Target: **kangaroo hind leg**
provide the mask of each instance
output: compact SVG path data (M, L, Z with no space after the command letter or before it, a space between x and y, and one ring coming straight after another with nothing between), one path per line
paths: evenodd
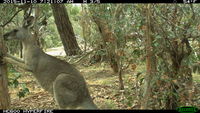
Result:
M77 95L76 91L74 91L76 84L76 83L72 77L68 74L60 74L56 79L53 84L53 89L54 97L57 103L61 109L71 109L75 108L75 103L77 99Z

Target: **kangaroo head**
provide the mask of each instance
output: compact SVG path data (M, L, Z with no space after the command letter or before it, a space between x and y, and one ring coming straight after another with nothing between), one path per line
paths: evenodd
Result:
M16 39L19 40L25 40L26 38L30 38L31 36L31 34L27 28L21 27L22 28L15 29L3 35L5 41L6 40Z
M6 32L3 36L5 41L6 40L9 40L14 39L21 40L21 41L25 40L29 38L31 38L31 33L29 29L31 28L29 28L33 22L34 17L30 17L26 19L22 27L21 27L17 29L13 29L13 30L7 33Z

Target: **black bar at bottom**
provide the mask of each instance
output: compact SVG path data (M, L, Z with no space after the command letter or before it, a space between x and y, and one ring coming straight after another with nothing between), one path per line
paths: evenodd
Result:
M94 113L102 113L100 112L105 113L105 112L112 113L122 113L120 112L124 113L122 112L129 113L146 113L144 112L152 113L150 112L155 113L159 113L168 112L166 113L172 112L179 113L178 111L174 110L50 110L34 109L30 110L26 109L28 110L0 110L0 113L57 113L61 112L61 113L65 112L63 113L79 112Z

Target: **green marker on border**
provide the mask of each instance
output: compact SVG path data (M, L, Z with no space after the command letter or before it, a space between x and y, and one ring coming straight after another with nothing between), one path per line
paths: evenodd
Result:
M178 107L176 110L181 113L196 113L198 110L198 108L193 106L185 106L181 107Z

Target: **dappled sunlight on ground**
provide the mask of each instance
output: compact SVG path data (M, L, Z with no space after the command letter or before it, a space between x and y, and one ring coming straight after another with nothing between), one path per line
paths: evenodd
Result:
M113 73L109 66L102 66L102 64L96 64L92 66L82 66L80 65L75 67L81 72L85 79L90 92L93 99L97 106L102 109L139 109L140 105L139 106L139 101L136 97L137 91L137 87L135 87L135 83L136 79L134 75L135 72L128 70L127 71L123 73L123 77L124 81L125 89L124 91L120 91L118 85L119 87L118 77L117 75ZM24 73L24 75L20 78L19 82L25 82L30 91L30 93L23 98L19 99L17 96L17 92L21 89L15 88L10 88L11 100L11 108L15 109L57 109L58 107L56 105L52 95L42 89L41 88L36 82L34 77L29 75L28 73ZM195 85L196 89L200 88L200 76L196 73L194 76ZM200 107L200 103L198 103L200 99L200 91L196 90L198 94L197 93L195 97L196 105ZM141 70L144 70L144 66L139 66L137 72L141 72Z
M66 56L66 54L64 50L63 46L61 47L51 48L46 50L45 53L46 53L53 56Z

